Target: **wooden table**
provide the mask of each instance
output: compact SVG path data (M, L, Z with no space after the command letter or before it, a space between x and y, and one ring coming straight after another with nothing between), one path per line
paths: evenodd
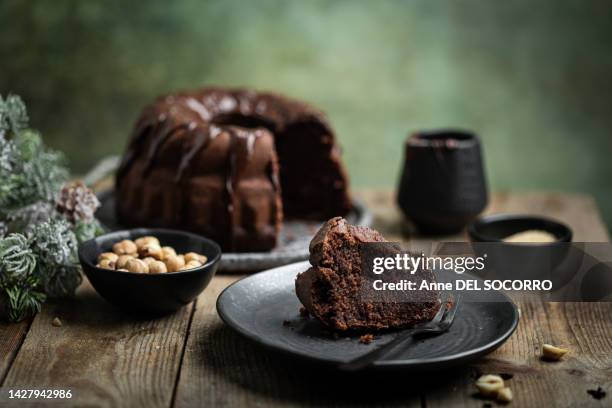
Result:
M47 305L33 320L16 324L0 324L0 406L6 405L8 390L18 388L51 388L72 390L73 399L62 403L77 406L180 407L251 406L458 406L481 407L487 402L475 397L474 378L478 373L503 373L514 374L509 383L516 397L511 406L612 406L612 303L545 303L533 301L519 303L521 319L517 330L502 347L472 366L449 371L407 376L401 372L347 375L307 365L267 351L236 334L221 322L215 311L215 301L221 290L241 276L218 275L196 302L173 315L153 320L142 320L119 312L100 298L85 281L75 299ZM573 228L576 241L609 241L608 234L592 198L582 195L530 193L526 194L494 194L487 212L527 212L545 214L563 220ZM357 194L376 213L375 227L390 239L406 240L404 225L390 191L362 191ZM543 342L567 345L572 352L563 362L549 363L539 360L540 348ZM586 392L600 386L610 394L601 400L595 400ZM64 322L60 328L51 324L56 316ZM15 405L24 406L24 402L12 400Z

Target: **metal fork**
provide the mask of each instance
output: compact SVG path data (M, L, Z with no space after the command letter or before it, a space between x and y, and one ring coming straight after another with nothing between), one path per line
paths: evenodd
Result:
M387 343L348 362L339 364L339 369L347 371L357 371L366 367L388 355L391 351L395 350L398 345L416 336L428 336L441 334L449 330L453 322L460 300L460 295L455 296L452 306L447 309L446 305L451 298L452 294L448 294L441 301L441 307L431 321L416 326L410 329L405 330L399 333L394 339Z

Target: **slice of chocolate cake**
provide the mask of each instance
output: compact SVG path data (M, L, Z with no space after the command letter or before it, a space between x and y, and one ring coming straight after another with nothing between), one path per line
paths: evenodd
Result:
M431 320L440 306L439 293L434 291L401 291L399 299L397 293L392 294L385 291L367 291L372 288L367 281L368 277L362 271L362 244L367 243L382 243L387 242L381 234L369 228L349 225L341 216L329 220L321 228L310 243L310 262L312 267L297 276L296 283L296 294L308 312L330 328L341 331L351 330L370 331L411 326L420 322ZM436 281L431 270L419 270L413 275L407 274L406 279ZM385 252L402 253L400 248L391 244L382 245Z

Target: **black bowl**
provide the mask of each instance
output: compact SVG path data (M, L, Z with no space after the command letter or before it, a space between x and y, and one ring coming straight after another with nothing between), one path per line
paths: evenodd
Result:
M468 234L473 242L503 242L503 239L513 234L528 230L540 230L548 232L556 237L555 242L572 242L572 231L568 226L560 222L550 218L532 215L508 214L496 214L487 216L481 217L469 225L468 230ZM514 243L505 243L508 245L522 245ZM546 243L540 244L534 244L530 243L530 245L546 245Z
M486 277L498 279L529 279L552 280L554 288L559 288L568 282L575 273L576 267L581 261L581 251L576 251L570 243L572 239L572 231L567 225L552 219L545 217L531 215L509 214L497 214L478 218L468 226L468 232L475 253L479 256L487 256ZM548 232L556 238L554 242L544 243L526 243L504 242L503 239L513 234L528 230L539 230Z
M222 250L214 241L194 234L176 230L139 228L113 232L99 236L80 245L78 252L80 262L85 273L92 285L101 296L114 305L131 311L161 314L175 311L191 302L206 288L217 270ZM100 253L110 251L113 244L124 239L134 239L147 235L156 236L164 246L171 246L179 253L195 252L205 255L208 259L207 263L199 267L183 271L158 274L141 274L103 269L95 266Z

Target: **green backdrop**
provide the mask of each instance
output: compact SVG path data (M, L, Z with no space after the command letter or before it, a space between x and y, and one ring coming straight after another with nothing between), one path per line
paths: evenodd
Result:
M338 133L353 186L395 186L402 155L402 144L409 130L450 126L472 129L482 136L489 183L493 190L557 190L593 193L604 212L608 225L612 225L611 159L612 101L612 3L601 1L509 1L228 1L152 0L139 2L62 0L50 1L1 0L0 7L0 93L20 93L29 105L32 121L49 144L66 152L76 173L85 171L104 155L121 152L127 135L141 107L155 96L172 90L207 84L242 85L274 90L312 102L327 112Z

